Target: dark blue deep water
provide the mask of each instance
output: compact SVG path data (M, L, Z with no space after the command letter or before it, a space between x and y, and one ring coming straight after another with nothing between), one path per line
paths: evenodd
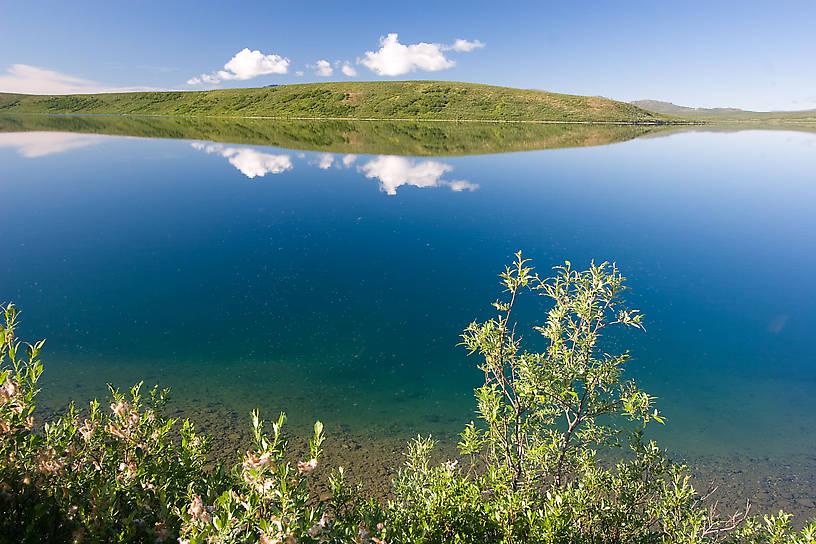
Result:
M481 378L475 362L457 345L462 328L475 318L486 319L499 292L496 276L520 248L543 273L566 259L583 268L591 261L615 261L630 281L629 303L645 313L647 332L616 335L609 349L632 350L628 373L653 395L669 421L652 434L682 454L796 455L816 450L816 312L816 133L777 131L708 132L695 131L589 147L453 157L410 157L325 153L224 143L49 132L0 133L0 301L13 301L23 310L21 338L47 338L41 403L52 408L106 394L106 382L125 387L141 379L173 387L175 402L244 414L254 406L271 416L284 409L297 429L320 417L329 428L376 430L405 438L418 432L452 435L474 416L472 390ZM522 325L534 343L532 325L544 318L541 298L523 298Z

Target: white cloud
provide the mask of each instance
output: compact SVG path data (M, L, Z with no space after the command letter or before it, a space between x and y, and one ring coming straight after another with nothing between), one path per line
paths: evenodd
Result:
M224 80L248 80L262 75L273 74L287 74L291 60L275 54L264 54L259 50L252 50L244 48L233 56L224 66L224 70L220 70L211 74L204 74L187 80L188 85L211 84L216 84Z
M333 163L334 159L333 155L326 153L318 155L317 166L321 169L329 169Z
M455 61L446 58L442 52L442 46L438 44L426 43L422 42L417 44L407 45L399 43L397 33L392 33L380 39L380 49L375 52L368 51L360 62L378 75L395 76L418 70L437 71L455 66Z
M32 132L12 133L0 133L0 147L9 147L16 148L21 156L28 158L36 158L48 155L67 151L101 143L107 136L92 134L85 134L50 132Z
M278 174L292 169L292 162L289 155L277 155L261 152L252 148L225 147L220 144L212 144L206 145L201 142L194 142L190 145L195 149L204 151L209 154L214 153L226 158L236 168L243 174L251 179L257 176L264 176L268 174Z
M397 33L391 33L386 36L380 38L380 49L375 52L367 51L363 59L358 59L358 63L362 64L370 69L378 75L395 76L418 70L433 71L438 71L455 66L455 61L446 57L443 51L469 52L485 46L479 40L469 41L462 39L458 39L451 45L421 42L417 44L405 45L399 42Z
M342 66L341 70L343 74L349 77L353 77L357 76L357 72L355 68L351 66L348 62L345 62Z
M479 188L479 185L465 180L452 180L449 182L443 182L450 187L452 191L459 192L467 190L472 192Z
M258 151L250 148L229 148L221 155L229 158L229 162L245 175L249 178L266 175L267 173L276 174L292 169L292 165L291 158L287 155L276 155L264 153Z
M445 46L444 49L449 50L460 52L470 52L478 48L482 48L486 45L478 40L469 41L462 39L456 39L454 43L449 46Z
M220 83L220 79L215 76L207 74L203 74L200 76L189 79L186 83L190 85L209 84L216 84Z
M407 185L422 188L447 187L456 192L475 191L480 186L465 180L444 180L442 176L454 170L451 165L433 160L419 160L396 156L381 155L357 167L357 171L364 174L366 178L379 180L380 190L390 195L395 195L399 187ZM262 152L250 147L228 147L221 144L201 142L192 142L190 147L208 154L216 154L225 158L242 173L250 178L272 174L278 174L292 169L293 165L290 155L278 155ZM358 159L358 155L348 154L341 157L330 153L309 154L308 164L327 171L333 166L337 168L351 168ZM297 153L298 158L305 159L308 155Z
M298 77L302 77L304 74L304 72L302 71L296 71L295 74Z
M14 64L9 67L5 74L0 75L0 92L32 94L79 94L115 92L149 91L158 89L146 87L114 87L106 86L94 81L81 78L58 72L24 64Z
M444 174L453 170L453 167L448 164L432 160L416 161L404 157L392 156L380 156L357 168L368 178L379 179L381 190L389 195L395 195L397 188L403 185L409 185L424 188L430 187L449 186L453 191L474 190L479 186L463 180L447 181L441 179Z
M329 62L325 60L318 60L314 65L308 67L314 68L316 76L326 77L331 76L334 70Z

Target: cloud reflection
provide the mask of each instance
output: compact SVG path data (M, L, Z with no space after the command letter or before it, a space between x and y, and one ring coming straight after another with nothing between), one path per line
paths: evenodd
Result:
M102 142L107 136L92 134L83 134L52 132L12 132L8 133L0 133L0 147L9 147L16 148L21 156L28 158L36 158L94 145Z
M226 147L221 144L205 144L201 142L194 142L190 145L195 149L204 151L209 154L215 153L225 158L242 173L250 179L259 176L264 176L268 174L278 174L293 168L291 156L283 154L279 155L264 153L252 148L244 147L240 148L234 147Z
M323 153L318 156L318 160L317 164L318 168L325 170L330 168L334 161L334 157L329 153Z
M442 179L445 175L453 171L453 165L434 160L417 160L404 157L383 155L374 158L355 168L367 178L379 180L379 189L389 195L395 195L400 186L412 186L422 188L446 187L455 192L478 190L479 185L460 179ZM203 142L194 142L190 145L195 149L224 157L244 175L251 178L269 173L276 174L292 169L293 165L290 155L265 153L249 147L226 147L221 144L207 144ZM330 153L305 154L299 153L295 156L308 165L322 170L337 169L351 169L357 164L358 156L354 154L337 155Z
M407 185L423 188L445 186L449 186L453 191L474 190L480 186L464 180L455 180L447 181L440 178L454 169L451 165L437 161L431 160L416 161L404 157L392 156L380 156L357 168L368 178L380 180L380 189L390 195L395 195L397 190L400 186Z

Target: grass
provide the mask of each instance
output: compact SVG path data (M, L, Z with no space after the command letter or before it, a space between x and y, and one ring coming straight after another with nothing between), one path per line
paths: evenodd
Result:
M77 95L28 95L0 93L0 112L33 113L250 117L405 119L527 121L650 123L666 122L670 117L626 103L599 97L589 97L467 83L431 81L403 81L399 82L344 82L285 85L265 88L250 88L203 91L116 93Z
M210 117L88 116L68 115L0 114L0 132L44 131L205 140L226 143L275 146L283 148L342 153L382 154L422 156L445 156L482 154L611 144L666 130L666 126L627 124L509 124L483 123L448 123L413 121L355 121L339 120L319 121L252 119L226 119Z

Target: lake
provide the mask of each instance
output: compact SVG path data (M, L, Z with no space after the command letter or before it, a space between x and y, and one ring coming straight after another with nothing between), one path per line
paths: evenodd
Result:
M610 350L632 352L627 372L655 397L668 422L649 431L675 455L709 468L707 474L764 495L759 504L793 506L812 516L816 511L816 362L812 342L816 318L816 133L803 130L725 130L619 126L420 123L313 123L265 120L211 121L30 116L0 119L0 298L22 308L22 339L47 338L40 404L47 410L105 395L107 382L124 388L140 380L170 386L178 413L198 416L209 431L247 425L248 410L257 407L269 418L285 410L296 433L320 418L329 430L366 440L404 441L420 432L451 443L474 414L473 390L482 376L458 342L462 329L474 319L487 319L500 292L497 275L519 249L544 273L567 259L582 269L592 261L615 261L629 281L628 302L645 314L646 332L628 332L609 339ZM544 318L543 299L530 296L522 300L521 326L534 347L538 346L532 326Z

